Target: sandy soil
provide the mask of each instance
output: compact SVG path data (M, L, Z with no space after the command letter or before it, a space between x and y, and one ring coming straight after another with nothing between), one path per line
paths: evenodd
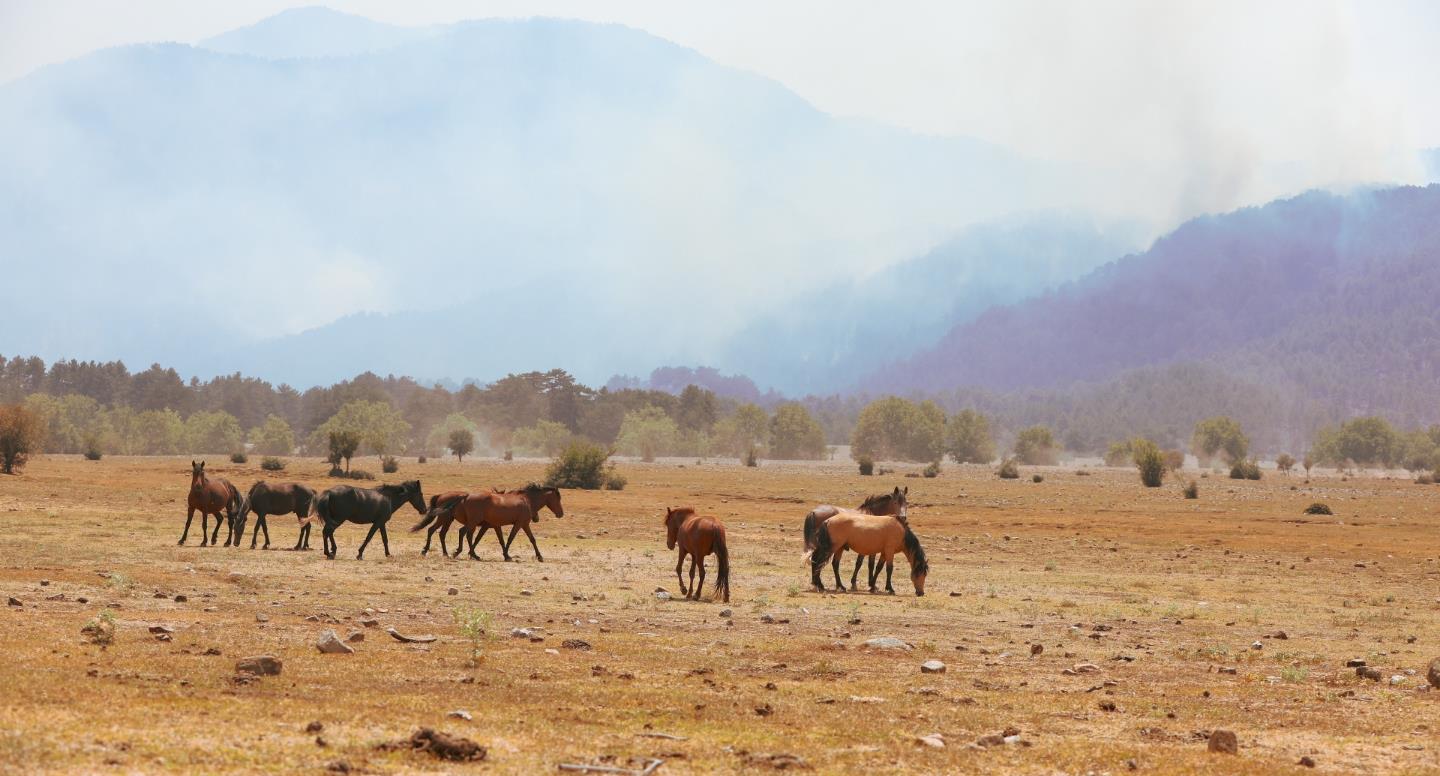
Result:
M536 528L544 564L517 538L514 563L502 563L493 539L480 546L480 562L419 555L424 536L405 531L418 517L409 507L392 522L390 559L375 539L362 562L353 558L365 529L339 529L340 560L309 552L221 548L179 547L189 459L35 460L21 477L0 477L0 594L19 601L0 612L0 771L22 773L556 772L561 762L640 766L650 757L665 761L657 773L764 771L786 766L825 773L877 769L913 772L1304 772L1302 756L1325 772L1440 772L1440 693L1426 687L1426 665L1440 654L1439 488L1401 480L1267 475L1260 483L1200 478L1200 500L1182 500L1177 483L1144 490L1131 470L1028 469L1021 481L998 481L989 468L948 466L940 478L859 477L847 464L621 463L630 485L622 492L565 492L565 518L544 517ZM903 558L896 562L896 596L810 592L799 523L816 502L853 503L897 484L910 486L910 518L933 564L925 598L914 598ZM728 523L734 570L731 604L659 600L656 587L679 594L660 522L666 505L691 505ZM389 480L421 478L425 491L521 484L540 475L540 462L413 463ZM407 738L421 726L467 737L489 749L485 762L464 765L378 745ZM492 618L478 667L456 621L456 610L481 610ZM283 660L282 675L237 682L236 659L265 653ZM320 655L314 644L324 629L365 634L351 655ZM320 461L295 460L281 477L328 488ZM102 649L80 631L104 611L115 619L115 641ZM212 462L210 468L245 489L263 474L257 466ZM1209 753L1205 737L1216 728L1236 732L1238 755ZM271 544L287 549L297 536L293 518L275 518ZM908 642L910 651L868 651L862 643L885 635ZM1358 657L1381 670L1381 682L1360 678L1344 663ZM431 644L401 644L386 629L439 638ZM1011 744L975 744L1008 728L1020 731ZM1334 517L1302 514L1314 500L1332 505ZM922 661L943 660L945 673L922 674ZM541 642L509 635L520 627L537 628ZM174 629L167 642L148 630L158 624ZM917 741L936 733L943 748Z

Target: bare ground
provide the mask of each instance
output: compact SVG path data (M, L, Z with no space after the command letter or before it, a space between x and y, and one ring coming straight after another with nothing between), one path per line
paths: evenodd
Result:
M565 492L566 518L544 516L537 528L544 564L517 538L514 563L502 563L493 538L480 546L481 562L419 556L423 535L404 531L419 517L407 507L392 523L390 559L376 539L358 563L359 525L339 530L340 560L325 561L318 552L197 547L198 518L188 547L175 547L183 522L189 460L49 457L0 482L0 594L20 601L0 614L0 770L8 772L458 772L554 773L561 762L636 766L663 758L659 773L761 771L787 766L825 773L875 769L923 772L1309 772L1298 760L1311 757L1320 771L1440 772L1440 694L1426 688L1425 666L1440 653L1440 566L1435 512L1440 488L1378 478L1200 479L1200 500L1182 500L1177 483L1146 491L1131 470L1045 468L1043 482L997 480L988 468L951 466L937 479L857 476L848 465L621 464L630 484L624 492ZM903 558L896 562L896 596L809 592L799 521L815 502L851 503L897 484L911 486L911 520L933 563L925 598L914 598ZM665 506L692 505L727 522L734 567L732 603L661 601L656 586L679 596L660 521ZM540 475L539 462L411 463L392 479L420 477L426 491L523 483ZM382 743L405 740L421 726L469 738L489 749L483 763L457 763ZM473 607L493 616L477 667L454 614ZM262 653L283 660L281 676L236 682L235 660ZM352 655L319 655L313 644L326 628L366 634ZM108 610L117 624L114 643L102 649L80 634L84 624ZM282 476L328 488L320 461L296 459ZM1214 728L1237 733L1239 755L1210 754L1204 738ZM210 463L244 490L263 474L257 467ZM909 652L874 652L861 645L877 636L897 636L915 647ZM296 535L293 518L274 518L271 545L289 548ZM1382 670L1379 683L1358 677L1344 663L1356 657ZM391 626L408 635L437 635L432 644L402 644L384 633ZM1014 742L982 748L976 740L1018 728ZM1301 513L1313 500L1334 506L1333 518ZM510 636L518 627L537 627L543 642ZM948 664L944 674L920 673L929 658ZM148 631L153 624L174 629L168 642ZM943 749L916 741L940 733ZM1065 675L1084 662L1099 670Z

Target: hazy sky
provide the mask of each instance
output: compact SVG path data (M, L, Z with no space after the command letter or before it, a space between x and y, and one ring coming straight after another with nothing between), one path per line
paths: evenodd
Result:
M1189 2L875 2L816 0L704 3L669 0L492 0L466 3L455 0L332 0L327 6L395 24L422 25L470 18L544 15L626 23L696 49L717 61L773 77L831 114L868 118L927 133L970 135L1011 147L1031 156L1081 164L1080 174L1099 174L1133 192L1135 209L1155 196L1156 177L1170 178L1176 215L1223 209L1333 182L1420 181L1412 149L1440 146L1440 102L1433 93L1440 69L1440 2L1415 1ZM0 82L98 48L141 41L195 41L304 3L275 0L129 0L120 3L65 0L0 0ZM1123 196L1105 209L1130 209Z

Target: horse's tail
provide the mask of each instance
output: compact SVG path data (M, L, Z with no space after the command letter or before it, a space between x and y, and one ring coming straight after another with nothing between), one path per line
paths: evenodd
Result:
M244 506L244 500L239 491L234 485L227 482L229 493L226 504L227 518L232 522L241 514L241 510Z
M719 566L716 587L717 592L723 590L723 598L728 601L730 591L729 586L729 563L725 532L723 527L719 532L714 545L714 550L717 556Z
M454 498L441 504L438 495L431 498L431 506L423 518L410 528L410 532L417 532L425 528L438 519L447 518L451 515L458 504L463 501L463 497Z
M299 524L302 526L310 524L316 524L323 523L328 506L328 502L329 492L327 491L311 501L310 507L307 511L306 515L299 518Z
M804 548L807 553L813 552L816 548L816 539L817 529L821 521L818 518L814 510L806 514L803 526Z
M810 562L815 569L819 569L830 558L834 551L833 541L830 535L830 531L823 528L824 523L818 523L808 535L813 537L813 551L810 556Z

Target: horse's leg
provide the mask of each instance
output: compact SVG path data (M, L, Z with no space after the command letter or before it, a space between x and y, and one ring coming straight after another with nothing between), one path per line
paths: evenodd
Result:
M221 514L217 510L214 514L216 521L215 529L211 537L210 543L214 545L218 543L218 535L222 522ZM229 538L227 535L227 547L229 542Z
M458 557L465 543L468 538L470 554L469 555L470 559L480 560L480 557L474 552L479 542L490 528L488 525L481 525L477 528L467 526L463 527L456 541L460 543L454 556ZM498 538L499 532L497 527L496 532Z
M296 545L292 550L299 551L302 549L308 549L308 539L311 527L308 523L301 526Z
M208 528L209 513L202 508L200 511L202 518L202 529L201 534L202 540L201 547L205 547L209 545L209 526Z
M324 525L322 532L323 551L327 559L334 560L338 551L338 546L335 541L334 536L335 526L327 520Z
M690 565L689 572L690 592L686 595L687 599L693 598L696 591L696 569L698 554L692 551L690 554Z
M380 523L372 523L369 531L366 537L360 546L357 555L357 560L362 560L365 549L379 528Z
M695 601L701 601L701 592L705 579L705 572L706 574L704 559L703 555L696 554L699 564L699 580L693 592Z
M812 586L816 592L824 592L823 582L821 578L821 570L826 562L829 558L825 557L821 557L817 554L812 555Z
M866 557L866 556L857 553L854 568L852 575L851 586L852 591L858 590L858 574L862 564Z
M382 544L386 557L391 557L391 554L388 548L388 533L387 528L388 520L379 524L380 532L382 539Z
M491 526L494 528L497 540L502 550L502 556L504 561L509 561L508 547L506 543L500 526Z
M839 591L843 592L846 588L843 586L839 572L840 561L844 551L844 546L836 549L832 557L832 570L834 575L836 588Z
M533 533L530 528L528 523L519 524L532 545L538 562L543 562L543 558L539 550ZM513 529L512 531L512 539L513 537Z
M678 582L682 595L688 596L688 590L685 584L683 573L683 566L686 555L686 551L682 546L678 553L677 564L675 570Z
M869 578L869 589L872 593L877 591L876 582L880 573L876 565L876 556L872 555L868 557L867 573Z
M892 583L893 567L894 567L893 556L887 558L882 557L886 570L886 592L891 595L895 594Z
M508 538L503 540L503 548L505 560L508 561L512 559L508 550L510 545L520 529L520 524L517 522L512 525ZM499 533L497 529L497 535Z
M427 532L426 542L422 550L422 556L427 556L430 550L433 539L439 524L432 524ZM442 553L448 557L448 549L444 543L445 534L441 533L442 549Z
M193 519L195 511L193 507L188 508L187 520L180 539L178 543L179 547L185 544Z

